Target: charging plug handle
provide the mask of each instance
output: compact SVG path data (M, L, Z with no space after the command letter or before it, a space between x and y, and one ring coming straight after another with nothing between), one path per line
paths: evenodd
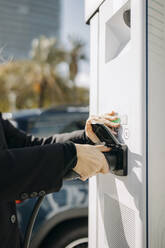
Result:
M118 140L113 134L110 130L109 128L102 124L92 124L92 128L94 132L97 136L101 142L105 142L105 144L107 147L111 147L111 148L110 152L104 152L104 155L108 163L110 170L111 173L116 175L119 176L126 176L128 172L127 171L127 156L128 150L127 145L123 144L121 144Z

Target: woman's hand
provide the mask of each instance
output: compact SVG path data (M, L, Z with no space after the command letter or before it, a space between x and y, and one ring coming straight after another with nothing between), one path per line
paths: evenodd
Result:
M93 143L100 144L100 141L93 131L92 128L92 123L96 123L103 124L110 128L114 135L115 134L116 136L116 131L115 133L114 128L117 128L121 125L118 123L113 122L113 121L118 119L118 118L115 112L113 111L110 113L105 114L98 116L93 116L89 117L89 118L86 122L85 130L86 134L86 135Z
M90 177L95 175L99 173L108 173L109 171L109 167L105 157L102 152L106 152L110 151L111 148L106 147L103 145L95 145L97 146L89 145L75 144L77 152L77 163L73 170L80 175L82 181L83 180L84 181Z

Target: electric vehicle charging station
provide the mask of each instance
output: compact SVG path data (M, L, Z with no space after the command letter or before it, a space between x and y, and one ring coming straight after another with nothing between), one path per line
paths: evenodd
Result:
M165 114L164 112L165 102L165 0L86 0L86 22L90 24L91 44L91 69L90 92L90 114L100 114L108 112L112 110L118 112L121 118L121 126L118 137L120 141L128 146L128 176L117 176L113 174L103 175L99 175L90 179L89 186L89 248L165 248L165 242L165 128Z

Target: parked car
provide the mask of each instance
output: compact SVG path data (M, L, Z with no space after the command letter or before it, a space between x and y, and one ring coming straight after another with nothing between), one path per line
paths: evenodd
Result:
M64 181L63 186L59 192L50 194L45 197L36 220L32 235L31 248L46 248L50 247L63 248L69 248L88 247L88 182L83 182L80 180L74 180L72 181ZM66 107L52 108L44 110L39 109L33 110L20 111L12 114L10 118L16 126L26 132L40 137L44 137L52 135L56 133L70 132L71 131L80 129L84 129L86 120L88 117L88 108L70 106ZM17 203L18 217L22 233L24 235L31 213L37 199L32 198L18 204Z

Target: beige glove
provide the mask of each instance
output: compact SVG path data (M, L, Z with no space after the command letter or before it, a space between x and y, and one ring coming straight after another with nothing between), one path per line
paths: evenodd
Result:
M110 151L110 148L106 147L103 145L95 145L97 146L89 145L75 144L77 152L77 163L74 169L73 170L78 173L83 181L84 181L90 177L95 175L98 173L108 173L109 171L109 167L105 158L105 157L102 152L106 152Z
M93 116L89 117L89 118L86 122L85 131L86 135L93 143L100 144L100 141L92 130L92 126L91 125L92 123L96 123L103 124L110 128L113 133L116 134L116 131L115 133L114 128L117 128L121 125L118 123L111 122L114 120L118 119L118 118L115 112L113 111L110 113L105 114L98 116Z

